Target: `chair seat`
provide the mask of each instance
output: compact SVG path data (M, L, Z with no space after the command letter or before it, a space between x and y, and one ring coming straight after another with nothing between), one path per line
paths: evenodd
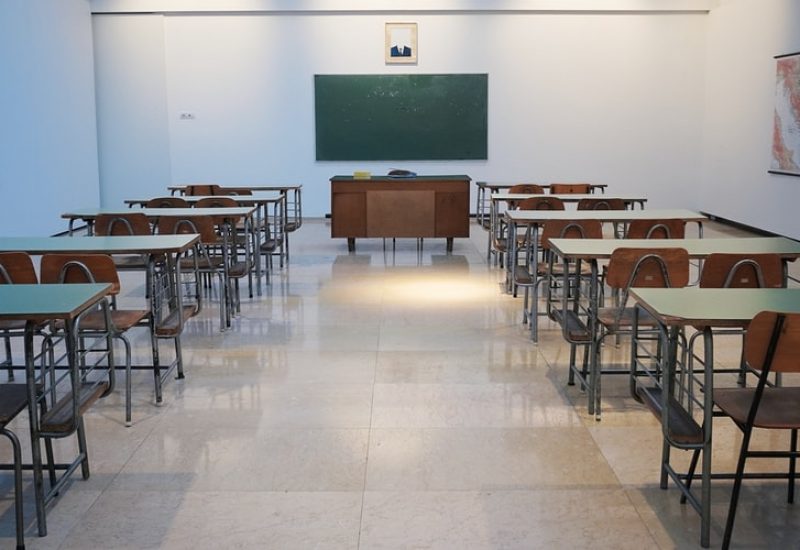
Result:
M800 387L766 387L755 419L754 426L760 428L783 429L800 429ZM755 392L755 388L715 388L713 396L715 402L720 409L738 423L745 423L747 419Z
M198 308L194 305L184 305L181 310L174 310L155 326L155 335L160 338L173 338L179 335L183 323L184 323L199 312Z
M118 270L134 270L145 269L147 266L147 262L145 257L141 255L126 255L122 256L113 256L112 259Z
M116 330L123 332L138 325L149 316L150 312L147 310L111 310L110 313L112 324ZM93 311L81 317L80 330L96 331L98 332L106 330L105 317L102 311ZM56 321L55 324L56 329L63 330L64 326L63 321Z
M49 410L42 415L40 423L41 432L46 433L59 433L67 434L71 432L74 426L73 418L72 401L71 395L65 395ZM83 415L95 401L108 391L109 387L109 383L83 383L79 389L78 406L78 416Z
M0 428L4 427L27 407L28 399L27 388L27 384L0 384Z
M597 313L597 319L602 325L609 329L623 328L628 329L632 328L635 308L623 308L620 313L620 308L600 308ZM644 326L651 327L656 325L654 319L640 311L639 322L639 326Z
M235 278L241 278L246 276L249 272L249 265L245 262L238 262L229 267L228 273L230 277Z
M298 222L288 222L284 224L284 231L287 232L293 232L299 229L300 223Z

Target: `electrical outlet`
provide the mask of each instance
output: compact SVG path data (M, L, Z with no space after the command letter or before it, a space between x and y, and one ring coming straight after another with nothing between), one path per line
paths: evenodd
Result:
M179 115L179 119L182 120L194 120L195 118L195 114L191 112L181 112Z

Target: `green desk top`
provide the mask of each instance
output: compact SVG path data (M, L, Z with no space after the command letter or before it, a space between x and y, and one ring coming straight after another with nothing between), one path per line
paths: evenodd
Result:
M388 181L394 181L398 182L407 181L445 181L456 180L471 181L470 177L466 175L418 175L414 177L394 177L386 175L373 175L369 178L356 178L351 175L338 175L332 177L330 181L379 181L383 182Z
M91 208L79 209L61 214L61 217L65 219L74 219L93 220L102 214L129 214L133 212L145 214L148 218L155 219L162 217L191 217L208 215L218 217L246 217L252 215L257 208L248 206L246 207L216 208L201 209L189 208L143 208L132 211L128 209Z
M677 289L635 288L630 290L632 297L649 312L669 325L685 325L721 327L726 326L738 327L746 326L757 313L763 310L772 310L786 312L800 312L800 289L715 289L683 288Z
M88 307L96 303L111 290L111 284L57 284L49 285L27 284L14 284L12 285L0 285L0 319L9 320L26 320L39 322L54 319L73 319Z
M677 219L694 222L706 221L707 217L697 212L684 209L650 209L646 210L545 210L511 210L504 213L507 219L513 222L523 224L540 224L550 220L573 220L594 219L603 222L623 222L641 219L649 220L654 219Z
M285 195L278 193L255 193L251 195L225 195L203 196L196 195L179 197L192 205L202 199L208 199L229 198L241 205L256 204L263 204L275 202L279 202L285 199ZM145 205L152 199L125 199L124 203L130 205Z
M712 253L743 253L747 254L776 253L787 259L800 258L800 242L782 237L733 238L650 239L551 239L550 244L553 250L562 257L608 259L617 248L659 248L678 247L686 249L691 258L702 258Z
M198 234L182 234L180 235L121 236L97 237L0 237L0 252L24 252L35 255L51 253L90 253L123 254L170 253L183 252L193 246L200 239Z

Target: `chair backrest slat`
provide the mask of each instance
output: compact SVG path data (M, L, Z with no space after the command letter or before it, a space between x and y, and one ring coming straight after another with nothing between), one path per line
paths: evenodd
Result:
M744 347L745 359L750 367L759 370L763 370L768 354L768 349L776 328L779 330L774 353L770 368L770 372L800 372L800 313L780 313L772 311L762 311L756 315L750 323L746 333ZM778 321L782 316L783 322Z
M524 183L522 184L516 184L512 186L508 189L508 194L544 194L545 190L543 187L537 184Z
M145 206L147 208L186 208L190 207L189 203L181 197L171 197L160 197L154 198L148 201Z
M604 198L601 197L597 198L584 198L580 200L577 205L577 210L625 210L626 208L625 202L619 198Z
M603 239L602 228L601 221L589 219L590 220L551 220L546 222L543 227L541 235L541 249L545 250L550 248L550 239L557 238L570 238Z
M777 254L731 254L715 253L708 255L704 262L699 284L700 288L780 288L784 286L783 262Z
M625 289L633 287L672 288L685 287L689 281L689 254L684 248L660 248L656 249L642 248L618 248L612 253L608 266L606 282L611 288L620 289Z
M0 284L38 284L38 278L32 261L29 255L23 252L6 252L0 254Z
M146 216L141 213L126 213L122 214L100 214L95 221L95 234L100 236L150 235L152 230L149 222Z
M111 295L117 295L120 290L120 283L116 267L111 257L104 254L45 254L41 260L41 279L43 284L72 283L106 283L111 284Z
M587 183L550 183L550 194L589 194L591 191L591 184Z
M639 219L631 221L627 229L626 238L633 239L681 239L685 238L685 227L686 223L684 220L672 219L646 220Z
M517 209L522 210L565 210L565 206L563 201L555 197L545 196L540 197L532 197L518 202Z

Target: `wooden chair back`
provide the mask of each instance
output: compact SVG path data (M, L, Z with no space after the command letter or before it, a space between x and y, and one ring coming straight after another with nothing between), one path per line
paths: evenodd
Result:
M219 185L211 184L191 184L185 186L185 195L190 196L209 196L221 194L221 189Z
M253 194L252 190L248 188L224 187L220 189L219 195L244 195L248 196Z
M517 205L517 209L522 210L565 210L564 201L555 197L543 196L541 197L533 197L520 201Z
M550 194L587 194L591 193L591 185L587 183L550 183Z
M625 238L634 239L681 239L685 238L685 231L686 221L674 219L662 219L658 220L634 220L630 222Z
M200 234L201 243L205 245L214 245L220 242L219 236L216 231L212 216L205 215L203 216L182 217L174 216L163 216L159 218L157 229L159 234Z
M670 288L685 287L689 281L689 254L684 248L617 248L612 254L607 268L606 282L612 289L622 289L626 290L633 287Z
M508 194L544 194L545 190L542 186L535 184L515 184L508 189Z
M596 198L582 198L577 204L577 210L625 210L626 208L625 202L619 198L605 198L600 197Z
M186 208L190 207L189 203L182 198L169 196L171 197L160 197L149 200L145 205L146 208Z
M550 239L557 238L570 238L599 239L603 238L601 221L596 220L550 220L545 223L542 230L541 239L541 249L550 249Z
M770 372L800 372L800 313L780 313L772 311L762 311L756 315L750 323L745 335L744 350L745 359L751 368L763 370L768 361L770 348L775 349L769 368Z
M43 284L72 283L106 283L111 284L111 295L117 295L120 290L120 283L116 267L111 256L103 254L45 254L41 260L41 280Z
M209 197L198 200L195 204L195 208L220 208L237 207L237 202L233 199L226 196L216 196L212 197Z
M704 261L699 283L700 288L781 288L785 285L783 262L777 254L731 254L715 253L709 255Z
M6 252L0 254L0 284L38 284L38 278L32 261L29 255L23 252Z
M118 236L141 235L150 235L152 231L148 218L143 213L126 213L124 214L100 214L95 221L95 234L99 236Z

